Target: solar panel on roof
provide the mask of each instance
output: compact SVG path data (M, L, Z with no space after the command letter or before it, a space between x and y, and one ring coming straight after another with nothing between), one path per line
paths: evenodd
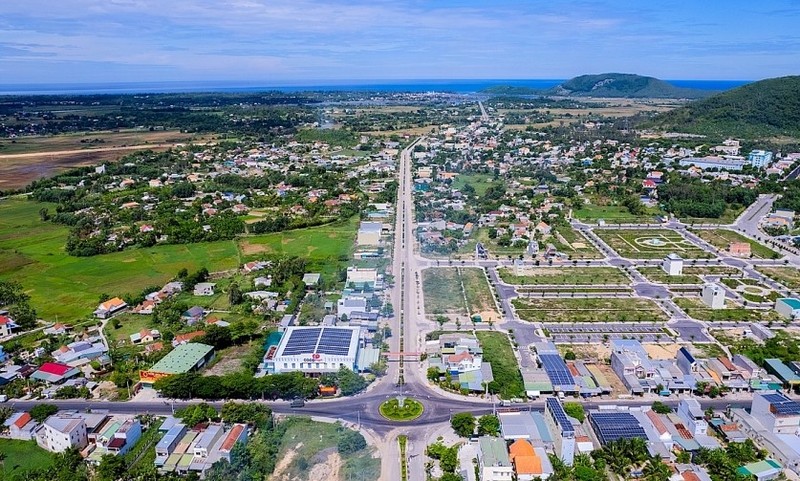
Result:
M593 412L589 414L590 421L596 432L601 443L604 444L621 439L626 439L639 438L646 439L647 437L643 428L632 414L625 412Z
M563 434L574 434L574 429L560 402L554 398L547 398L546 403L554 418L561 428Z
M543 366L552 384L559 386L571 386L575 384L574 379L563 360L558 354L540 354L540 358Z

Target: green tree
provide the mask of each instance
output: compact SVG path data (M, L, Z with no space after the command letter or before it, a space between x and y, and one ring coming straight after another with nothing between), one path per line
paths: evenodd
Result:
M102 457L97 470L98 478L102 481L116 481L125 477L128 467L123 456L118 456L111 454L107 454Z
M367 384L366 380L360 375L345 366L342 366L337 373L337 377L338 385L342 395L347 396L353 395L363 390Z
M585 412L582 404L575 402L565 402L563 407L567 415L574 418L580 422L583 423L585 419Z
M451 426L456 433L457 434L462 437L469 437L474 434L476 426L476 420L473 414L469 412L461 412L452 416L451 421Z
M654 401L651 406L652 410L657 413L660 414L668 414L672 412L672 410L669 406L664 403L660 401Z
M30 409L29 413L32 419L40 423L42 422L50 416L57 413L60 409L58 407L52 404L43 403L39 404Z
M496 415L486 414L488 415L481 416L478 420L478 434L481 435L498 436L500 429L500 424L499 419Z
M341 427L338 431L337 450L342 456L346 456L366 448L367 444L365 439L361 433L344 427Z

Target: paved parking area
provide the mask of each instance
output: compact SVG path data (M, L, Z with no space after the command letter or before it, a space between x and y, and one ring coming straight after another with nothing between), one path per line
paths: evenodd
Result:
M585 334L600 333L663 333L664 324L652 323L653 324L643 323L575 323L571 324L557 323L546 323L542 326L553 334L560 334L581 333Z

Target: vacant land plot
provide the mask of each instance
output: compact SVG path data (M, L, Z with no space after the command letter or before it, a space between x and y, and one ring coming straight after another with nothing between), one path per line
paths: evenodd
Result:
M25 472L35 469L45 469L53 465L54 461L54 455L39 447L35 441L25 441L4 439L0 439L0 452L3 456L3 461L0 467L1 479L13 479L17 478L22 479Z
M43 137L25 137L0 142L0 189L9 189L20 188L37 179L54 175L70 168L114 161L135 151L148 149L156 151L164 151L178 144L199 140L196 136L175 132L127 131L129 132L106 132L62 135Z
M481 314L485 321L487 317L493 320L497 314L495 301L483 269L475 268L458 268L464 290L465 297L467 301L467 305L470 315Z
M157 246L140 249L132 249L110 254L90 257L75 257L67 255L63 248L68 230L63 226L41 221L38 212L43 206L55 211L55 205L14 199L0 201L0 279L11 279L19 281L31 297L32 304L41 318L69 322L89 314L95 309L101 294L118 295L136 293L148 286L161 285L175 276L180 269L185 268L191 272L203 267L212 272L230 269L238 266L240 262L235 242L229 241L194 244Z
M734 231L726 229L700 229L692 231L697 235L704 240L722 251L727 251L731 243L735 243L742 242L750 244L753 257L767 259L778 258L779 254L765 246Z
M494 381L489 384L489 389L493 392L499 393L502 398L506 399L524 397L525 392L522 377L512 347L506 334L498 332L477 331L476 335L484 352L484 360L492 365Z
M253 344L242 344L244 345L233 346L220 350L216 356L216 362L209 368L204 371L202 375L223 375L241 371L242 367L242 362L253 349Z
M354 217L345 222L338 222L320 226L275 233L242 237L238 239L238 245L243 259L254 259L264 255L276 255L297 256L307 258L309 263L308 268L313 271L321 272L327 279L338 271L341 263L350 261L355 245L355 238L358 227L358 217Z
M456 268L430 268L423 271L423 287L425 310L427 314L444 314L467 315L467 311L459 276Z
M493 319L497 315L494 300L484 273L482 269L449 267L447 268L430 268L423 271L423 288L426 313L433 314L471 315L480 314Z
M465 185L469 184L475 189L475 193L480 196L484 195L484 194L493 181L494 176L489 174L474 173L470 174L459 174L454 180L451 187L454 189L462 190Z
M744 322L763 321L780 321L782 318L773 309L760 309L762 310L731 307L723 309L711 309L703 303L701 299L696 297L676 297L673 300L687 315L698 320L711 322L718 321L740 321Z
M620 269L612 267L561 267L553 268L542 267L538 268L524 268L516 269L502 268L498 271L504 282L511 284L536 285L584 285L607 284L627 284L631 281Z
M552 243L558 251L567 254L573 259L593 259L602 257L599 251L595 248L593 244L582 235L570 227L560 227L553 230L551 236L546 239L545 243Z
M700 284L704 282L698 275L688 274L687 272L688 268L684 268L684 274L672 276L668 274L660 267L636 267L637 270L650 281L668 284Z
M800 270L794 267L771 267L757 266L756 270L791 289L800 289Z
M628 223L649 223L654 222L656 217L665 214L659 209L651 208L647 208L645 215L632 215L626 207L610 205L605 206L593 204L585 204L573 211L573 216L578 219L588 221L595 221L602 219L611 224Z
M278 462L270 479L284 481L313 481L322 479L333 480L344 479L358 481L374 480L380 476L380 459L372 456L372 448L368 447L343 457L337 450L337 443L347 429L338 424L315 422L308 418L292 418L282 422L289 424L283 437L277 458Z
M653 302L647 299L627 298L568 298L558 299L531 298L527 299L515 299L513 303L517 313L522 320L534 322L619 322L642 321L663 321L668 320L662 310Z
M130 335L137 333L146 328L150 327L151 316L147 315L131 314L127 313L114 317L119 323L119 328L114 328L114 321L108 323L104 330L105 334L110 341L116 340L118 342L122 342L126 344L130 344Z
M633 229L629 230L619 229L596 229L594 233L602 239L622 257L638 259L660 258L670 253L676 253L685 259L702 258L711 258L710 254L692 243L677 232L666 229Z

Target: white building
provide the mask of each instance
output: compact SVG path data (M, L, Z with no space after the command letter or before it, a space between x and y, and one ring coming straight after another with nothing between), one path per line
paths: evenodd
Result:
M783 317L787 319L796 319L800 318L800 300L793 298L781 298L776 301L775 310Z
M701 296L703 303L712 308L713 309L723 309L725 306L725 291L720 285L713 283L708 283L703 286Z
M705 420L704 412L700 404L697 400L689 398L691 399L682 399L679 403L677 410L678 415L686 424L687 428L693 436L697 437L699 435L707 435L708 424Z
M265 361L266 370L271 373L298 371L311 375L336 372L343 366L353 370L358 370L356 363L358 356L360 327L323 327L291 326L286 329L272 358Z
M680 256L674 253L669 253L665 258L662 264L662 268L668 275L673 276L682 275L683 265L684 261Z
M378 246L380 242L382 228L382 224L379 222L361 222L357 237L357 244L360 246Z
M483 481L512 481L514 474L514 469L511 463L507 449L505 439L484 436L479 439L479 446L478 459L480 471L480 479Z
M560 400L550 396L546 401L544 415L545 420L550 432L555 433L554 440L556 455L568 466L572 466L574 461L575 447L575 431L570 418L564 410Z
M748 156L748 160L751 166L758 168L763 168L768 166L772 161L772 152L761 150L752 150Z
M214 295L214 289L216 285L215 283L207 283L199 283L195 285L193 293L196 296L210 296Z
M341 298L337 302L337 315L340 320L344 315L348 319L352 318L354 312L361 312L363 313L368 312L368 303L366 298L361 296L350 296Z
M81 416L69 414L57 414L47 418L36 433L36 441L39 446L51 452L59 453L63 452L72 447L83 448L88 444L87 429L85 421Z

